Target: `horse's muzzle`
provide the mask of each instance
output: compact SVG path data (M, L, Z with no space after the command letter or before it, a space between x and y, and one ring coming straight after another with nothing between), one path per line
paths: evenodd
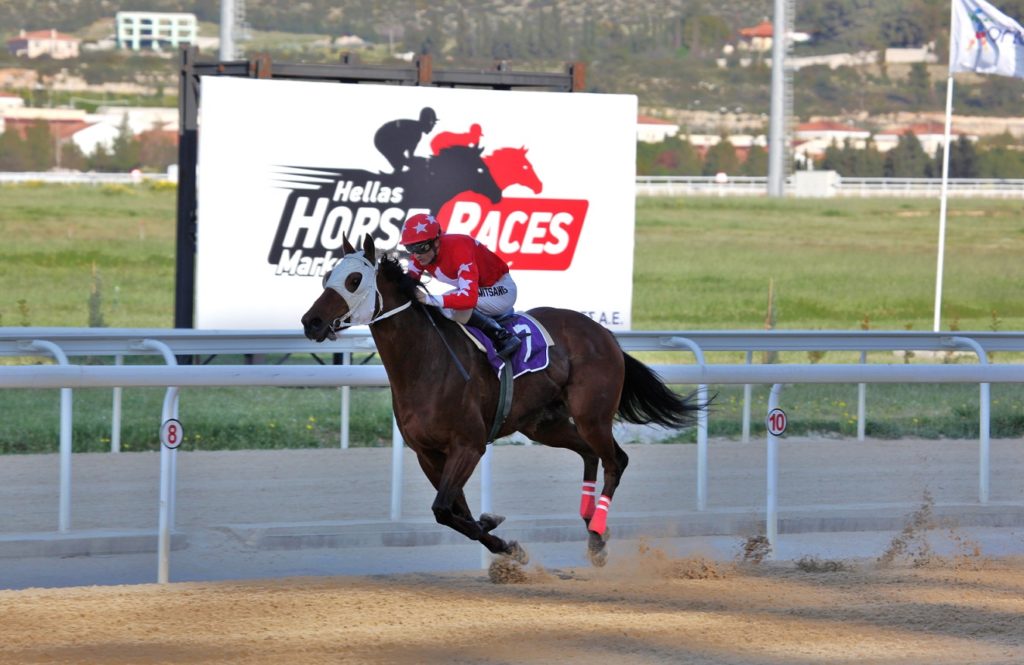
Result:
M330 322L327 322L317 316L313 316L308 312L301 320L305 336L309 339L316 342L322 342L328 339L337 339L333 331Z

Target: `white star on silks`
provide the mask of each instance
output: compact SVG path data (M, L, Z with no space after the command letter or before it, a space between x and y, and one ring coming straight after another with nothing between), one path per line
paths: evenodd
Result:
M417 232L422 232L427 228L427 224L425 224L421 222L417 224L415 228Z
M473 282L464 278L459 278L458 281L457 293L460 295L464 295L468 294L472 286Z
M457 272L457 274L461 274L464 272L470 271L472 267L472 263L463 263L465 264L461 264Z

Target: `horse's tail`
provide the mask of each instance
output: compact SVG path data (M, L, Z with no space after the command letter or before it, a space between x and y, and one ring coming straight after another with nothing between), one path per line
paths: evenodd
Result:
M623 352L625 367L623 387L618 409L619 417L628 422L638 424L649 424L653 423L672 428L683 428L694 424L698 413L708 407L708 401L702 404L698 402L695 393L682 396L670 390L656 373L640 361Z

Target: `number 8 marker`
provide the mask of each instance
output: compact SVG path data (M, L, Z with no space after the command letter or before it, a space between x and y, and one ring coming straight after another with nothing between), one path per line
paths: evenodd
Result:
M183 428L181 422L175 419L168 419L161 425L160 432L160 443L170 449L175 449L180 446L183 436Z

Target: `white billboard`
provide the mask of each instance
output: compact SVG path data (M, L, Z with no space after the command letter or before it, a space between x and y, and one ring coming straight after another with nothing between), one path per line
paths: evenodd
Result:
M397 251L402 222L416 212L432 211L448 232L470 234L507 260L518 286L517 310L546 305L578 310L617 331L630 328L635 210L635 96L463 89L203 77L199 121L198 210L195 310L196 328L297 329L301 316L321 291L321 276L340 256L343 235L358 247L365 233L373 234L378 251Z

